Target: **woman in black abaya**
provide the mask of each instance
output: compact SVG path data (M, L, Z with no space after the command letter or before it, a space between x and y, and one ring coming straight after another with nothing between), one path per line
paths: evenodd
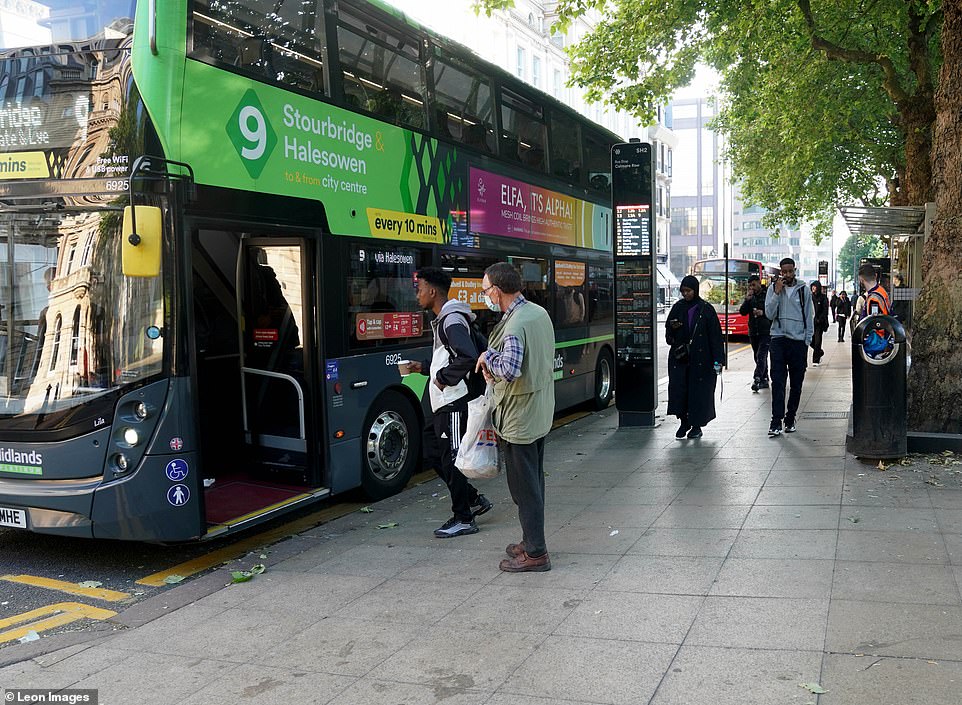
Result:
M682 299L675 303L670 312L666 324L666 340L670 347L668 358L668 414L677 416L681 422L675 438L701 438L702 427L715 418L714 395L717 374L725 362L725 352L719 319L712 305L700 298L698 279L687 275L681 282Z

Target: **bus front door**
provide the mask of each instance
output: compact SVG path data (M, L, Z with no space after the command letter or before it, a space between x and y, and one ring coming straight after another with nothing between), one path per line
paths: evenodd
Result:
M312 370L313 292L310 285L310 242L304 239L244 238L238 262L238 282L243 428L246 443L252 452L252 459L271 472L276 481L294 482L317 486L320 463L310 457L312 420Z

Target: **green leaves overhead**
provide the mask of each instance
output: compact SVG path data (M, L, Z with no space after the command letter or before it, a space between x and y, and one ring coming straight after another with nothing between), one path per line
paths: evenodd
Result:
M572 61L572 84L582 87L590 100L601 100L651 122L655 105L669 101L673 93L691 81L697 63L706 63L720 73L722 94L714 127L725 135L735 177L742 180L745 199L771 211L766 224L815 220L819 231L826 232L836 203L883 204L909 181L917 191L898 194L902 200L926 200L927 172L911 172L922 178L905 179L907 171L928 164L926 141L917 142L913 159L906 160L906 136L932 130L928 111L940 60L938 43L941 15L939 0L752 0L560 0L556 28L563 29L588 10L597 10L602 18L580 42L568 50ZM476 0L476 9L488 11L512 5L510 0Z

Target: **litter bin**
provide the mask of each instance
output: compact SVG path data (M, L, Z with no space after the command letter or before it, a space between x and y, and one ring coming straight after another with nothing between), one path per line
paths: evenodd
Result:
M847 440L847 450L857 456L877 459L901 457L907 453L906 351L906 336L902 324L892 316L878 315L865 318L856 326L852 339L853 420L851 434Z

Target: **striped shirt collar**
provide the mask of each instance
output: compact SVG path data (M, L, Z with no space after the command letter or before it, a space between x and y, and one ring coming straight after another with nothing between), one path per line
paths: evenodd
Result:
M504 313L505 317L509 316L515 309L528 302L523 295L519 293L517 297L508 308Z

